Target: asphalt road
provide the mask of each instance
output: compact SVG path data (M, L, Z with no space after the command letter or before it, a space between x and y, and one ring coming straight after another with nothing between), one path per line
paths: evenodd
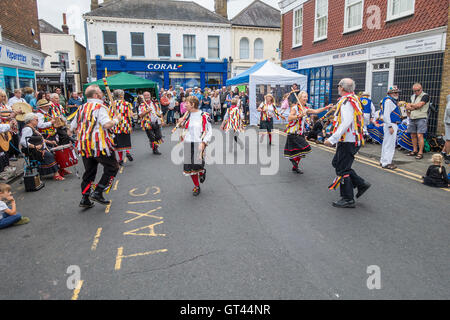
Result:
M169 142L170 129L165 127L166 143L160 149L163 156L155 156L150 151L145 133L137 130L133 135L135 161L125 163L108 197L113 201L109 210L98 204L92 209L83 212L78 206L80 199L80 181L75 175L62 182L46 180L46 187L37 193L24 193L22 184L14 183L19 212L31 218L31 224L0 230L0 267L2 271L0 291L0 299L189 299L450 299L450 237L449 192L424 186L404 176L385 171L369 163L356 162L354 168L372 184L372 188L358 201L356 209L336 209L330 205L340 195L327 189L334 176L330 152L317 147L304 161L305 175L292 174L290 162L279 156L280 168L277 176L260 175L260 165L208 165L207 179L199 197L192 197L192 180L182 175L182 166L171 162L171 151L176 142ZM79 266L82 284L77 291L67 287L68 266ZM382 289L368 290L368 266L379 266ZM284 147L285 137L280 136L280 141L270 148L275 154Z

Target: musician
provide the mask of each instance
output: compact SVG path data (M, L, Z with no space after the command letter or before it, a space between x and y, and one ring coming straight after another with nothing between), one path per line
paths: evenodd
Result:
M56 115L61 116L65 116L66 112L65 113L65 109L60 103L60 95L56 94L58 93L52 93L54 94L50 94L50 103L51 101L53 111Z
M133 115L132 106L129 102L125 101L125 94L123 90L115 90L113 94L116 105L117 112L120 116L121 119L118 125L114 127L114 139L115 149L118 153L119 157L119 165L123 165L123 151L126 151L126 156L130 162L134 160L130 153L130 149L132 148L131 140L132 124L132 119ZM113 108L110 108L110 115L113 119L116 115Z
M34 113L27 113L24 119L25 126L22 132L20 143L22 147L22 152L32 160L36 160L40 162L39 171L40 175L43 176L53 174L53 179L57 181L62 181L66 179L59 173L59 167L53 154L49 150L47 146L56 146L57 142L46 139L37 129L38 123L38 116Z
M18 102L27 103L25 99L23 98L22 97L22 90L20 89L15 89L14 92L14 96L10 98L8 102L8 106L11 107L16 103ZM18 127L18 129L19 135L22 130L24 126L24 122L22 121L17 121ZM19 114L24 114L23 112Z
M395 86L389 88L387 95L383 100L381 106L381 111L383 115L384 125L383 124L384 134L380 162L383 168L393 170L397 168L392 162L394 156L397 140L398 125L402 123L401 114L398 104L399 94L400 90Z
M120 117L110 119L108 107L104 105L102 100L103 94L98 85L91 85L86 90L85 95L88 102L79 108L75 117L71 123L71 129L77 131L77 141L76 146L79 152L82 156L85 172L82 178L81 190L82 192L82 199L79 207L90 208L94 206L92 200L104 205L111 204L103 196L103 191L112 185L112 183L119 169L119 165L116 159L113 144L113 140L108 131L120 123ZM103 174L94 191L91 194L91 188L97 175L97 170L99 163L104 167Z
M56 141L60 145L64 145L72 143L73 139L70 137L72 133L68 129L66 126L56 128L56 121L64 122L66 121L64 116L61 114L61 110L56 106L54 107L52 103L44 99L42 99L37 102L37 115L39 120L38 127L39 132L48 140Z
M150 92L144 92L143 97L141 100L139 107L139 117L141 120L141 127L145 130L152 148L153 154L157 155L161 155L157 147L163 142L162 138L161 127L162 120L162 115L159 111L157 106L152 102Z
M331 105L318 109L311 109L307 107L308 95L306 92L302 91L299 96L299 101L291 106L290 113L288 117L288 123L285 132L288 134L284 150L284 157L290 160L293 165L292 171L303 175L303 171L299 167L300 162L303 157L312 151L309 144L304 137L305 133L305 128L306 116L309 114L318 114L331 108Z
M212 135L212 129L210 116L208 113L199 111L199 99L193 95L186 99L187 116L182 121L182 125L186 130L186 135L184 139L184 176L190 176L194 184L193 195L197 197L200 193L200 183L204 183L206 178L206 173L204 155L204 151L211 139Z
M272 94L267 94L264 98L264 100L256 110L261 113L260 120L260 129L266 129L268 133L269 139L269 145L273 144L272 143L272 136L271 132L273 129L273 117L276 117L279 121L280 117L284 119L286 118L277 111L275 104L274 98ZM263 137L261 136L261 142Z
M355 82L349 78L345 78L340 81L338 87L338 92L341 97L338 102L336 111L334 117L334 127L333 134L329 139L325 140L324 144L330 146L337 144L336 154L333 159L332 164L336 171L337 177L328 189L335 189L340 185L340 189L341 199L332 203L334 207L345 208L355 208L354 194L353 189L358 187L358 192L356 196L358 199L371 185L355 173L352 167L355 155L364 143L363 132L363 121L362 108L358 97L354 94L355 86Z
M18 156L20 155L19 146L18 124L15 118L16 114L12 109L12 108L5 103L7 100L7 95L4 90L0 89L0 111L5 113L0 114L0 124L6 124L10 125L10 129L8 130L11 134L11 141L12 147L9 148L8 155L11 161L16 161Z
M376 109L371 99L370 100L370 95L368 92L364 92L361 94L360 101L361 103L363 108L364 124L364 133L366 140L368 136L368 131L367 127L370 123L374 123Z

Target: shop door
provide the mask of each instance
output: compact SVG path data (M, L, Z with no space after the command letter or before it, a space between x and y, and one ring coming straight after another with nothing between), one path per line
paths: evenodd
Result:
M388 87L389 75L389 71L383 71L381 72L374 72L373 74L372 85L372 95L371 97L373 102L376 107L377 110L381 108L380 103L387 93Z

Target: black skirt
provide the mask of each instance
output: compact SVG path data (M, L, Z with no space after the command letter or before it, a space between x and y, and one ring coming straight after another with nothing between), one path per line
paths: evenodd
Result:
M285 146L284 153L284 157L290 159L303 156L311 152L312 151L311 147L304 137L304 136L296 134L290 134L287 136L287 140Z
M203 156L200 161L199 157L199 153L198 149L199 143L185 142L184 145L184 175L189 176L194 175L205 172L205 161Z
M59 169L59 167L56 161L54 156L51 152L45 151L41 164L39 167L39 172L41 176L51 175L52 174L56 173Z
M260 123L260 129L273 130L273 118L270 118L270 120L264 121L261 120Z
M120 134L116 134L114 138L115 149L118 151L128 150L132 148L131 141L131 135L129 134L122 133Z

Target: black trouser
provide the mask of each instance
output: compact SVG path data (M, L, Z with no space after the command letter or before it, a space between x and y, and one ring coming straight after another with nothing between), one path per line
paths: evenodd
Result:
M19 147L19 135L14 133L12 133L12 135L11 142L12 146L10 146L8 153L9 157L15 157L19 155L20 154Z
M92 157L90 158L82 157L83 162L85 169L81 186L82 194L89 194L91 187L95 180L97 172L98 165L100 164L104 167L104 171L102 176L97 186L97 190L102 191L110 185L114 179L119 169L119 165L117 161L115 155L115 151L109 156Z
M222 122L228 109L227 108L223 108L223 106L221 112L221 116Z
M152 144L152 148L155 149L157 149L158 145L153 143L162 139L162 135L160 127L158 123L151 123L152 129L147 129L145 130L149 140Z
M346 200L354 200L354 194L353 189L361 186L365 184L364 179L357 175L355 171L351 168L354 161L354 158L360 147L356 146L354 142L338 142L336 153L332 161L332 164L336 171L337 176L342 176L340 187L340 193L342 198Z

